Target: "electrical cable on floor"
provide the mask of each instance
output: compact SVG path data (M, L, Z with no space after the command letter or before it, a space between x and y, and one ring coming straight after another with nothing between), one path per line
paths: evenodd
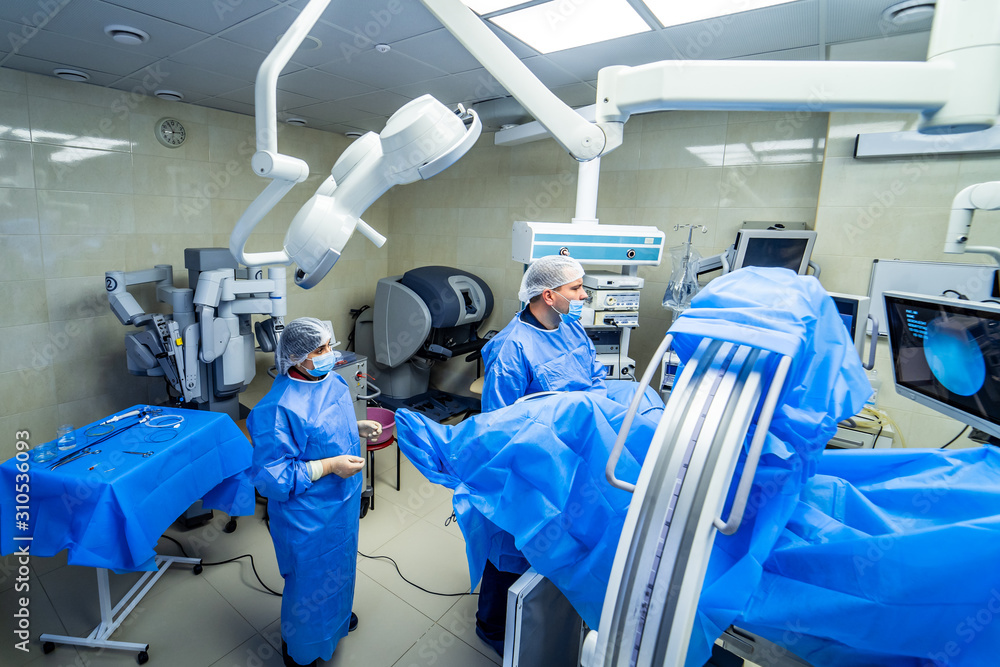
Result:
M387 560L392 563L400 577L407 583L416 588L429 594L444 597L454 597L479 594L471 592L453 593L440 593L428 590L410 581L403 576L396 562L390 557L382 555L370 556L358 551L358 554L365 558L375 560L382 559Z
M269 593L278 597L282 597L282 593L277 592L273 590L264 583L257 572L252 554L245 554L227 560L216 562L202 562L201 566L214 566L234 562L242 558L249 557L254 574L258 581ZM179 541L168 535L162 535L162 537L175 543L180 549L184 557L189 557L183 546Z
M970 427L967 424L957 435L948 442L940 447L939 449L943 449L948 447L959 439Z

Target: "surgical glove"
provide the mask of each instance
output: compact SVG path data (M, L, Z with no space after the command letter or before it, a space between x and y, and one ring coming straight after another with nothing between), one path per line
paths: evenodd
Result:
M351 455L341 455L339 456L326 458L322 460L325 474L335 474L340 477L346 479L361 471L364 466L365 462L364 458Z
M382 431L382 426L378 421L372 420L359 420L357 424L360 437L368 439L372 439L378 437Z

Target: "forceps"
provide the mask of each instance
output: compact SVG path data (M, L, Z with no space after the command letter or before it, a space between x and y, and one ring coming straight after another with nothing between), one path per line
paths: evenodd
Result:
M91 450L87 447L57 462L49 468L53 470L63 465L72 462L90 454L100 454L102 450Z

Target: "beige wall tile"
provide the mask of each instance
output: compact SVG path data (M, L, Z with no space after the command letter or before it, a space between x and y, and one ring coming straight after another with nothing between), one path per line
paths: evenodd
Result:
M141 155L134 155L132 159L133 165L132 171L135 194L211 199L220 186L209 179L212 172L210 163L190 162L180 159Z
M831 113L827 146L826 157L853 157L857 134L909 131L917 129L917 118L915 114L862 113Z
M0 240L0 266L4 266L4 278L26 279L37 275L38 269L42 264L42 255L40 238L35 235L14 236L10 235L1 235Z
M120 99L121 91L90 84L66 81L55 77L35 74L26 74L27 95L33 98L42 98L64 102L89 104L95 106L111 108L112 104Z
M41 408L53 413L56 402L54 374L50 367L44 367L40 371L12 372L0 372L0 394L5 398L0 403L0 418L12 417L21 413L30 413ZM38 438L32 438L33 445L54 438L54 428L51 432L38 434ZM37 424L42 421L36 416L33 421ZM18 419L12 419L13 423L18 423ZM10 437L3 440L9 441Z
M130 271L151 268L157 264L174 264L176 277L179 267L183 266L184 249L191 247L211 247L213 236L209 233L183 235L165 234L150 234L134 235L123 238L124 250L118 257L118 268ZM251 242L258 240L267 243L266 235L259 235L256 239L251 236ZM278 249L273 247L253 248L248 245L248 250L273 250ZM120 266L122 257L127 259L125 268Z
M0 329L0 373L7 373L20 370L30 371L44 368L50 365L60 352L60 341L50 340L48 323L34 323L17 326L6 326Z
M8 327L47 322L47 306L44 280L37 279L32 280L13 281L3 283L4 299L4 307L0 313L0 327Z
M960 160L942 157L934 160L912 159L897 159L872 161L849 158L828 158L823 165L823 182L819 200L821 206L853 206L889 208L899 206L922 207L934 207L949 206L954 198Z
M667 111L647 114L642 115L642 133L688 128L711 126L725 126L729 120L729 112L723 111Z
M785 119L774 122L729 123L726 136L725 166L750 164L815 163L822 162L824 154L828 119L826 114L807 114L801 118Z
M46 277L57 278L84 277L95 277L102 281L106 271L120 268L126 256L126 237L119 235L88 235L84 236L62 235L42 236L43 265Z
M28 99L26 95L7 92L0 96L0 135L0 139L6 140L25 141L31 141L31 131L28 112Z
M128 153L72 147L60 147L37 143L33 145L35 186L39 189L54 190L131 194L132 190L132 158Z
M656 207L696 207L714 204L719 201L719 191L723 170L719 168L701 168L699 169L663 169L652 171L641 171L638 175L638 185L637 206L641 208Z
M10 93L23 94L27 92L26 74L22 72L0 67L0 90Z
M820 181L823 171L823 164L804 164L802 165L763 165L755 168L735 167L725 167L722 177L720 206L741 208L758 207L770 208L779 207L788 207L801 208L815 205Z
M106 107L74 102L62 102L55 104L48 100L34 98L30 106L31 138L33 142L62 146L69 146L109 151L129 152L131 147L129 136L129 120L127 116L116 115Z
M249 169L250 161L256 149L256 139L254 130L228 128L214 125L208 127L208 146L209 154L208 159L213 162L224 164L231 161L235 162ZM318 165L309 164L311 168L316 169ZM303 159L298 154L286 153ZM280 149L284 152L286 148L283 144Z
M49 278L44 281L44 294L47 307L47 321L52 322L112 316L103 277L94 276L86 279L75 278ZM106 270L120 270L115 266L109 266ZM136 288L130 286L129 291L134 293ZM114 341L115 346L120 341Z
M136 212L135 229L137 234L202 234L212 230L212 208L207 199L145 195L134 196Z
M57 427L60 423L56 412L50 404L40 408L12 414L0 417L0 432L12 434L26 430L28 437L26 441L32 448L55 437ZM13 436L0 440L0 458L6 460L17 453L16 440ZM0 379L0 387L4 380Z
M642 139L639 152L638 168L642 170L674 168L722 167L726 145L726 125L710 125L700 127L689 127L681 129L671 128L658 132L647 129L642 132Z
M14 141L0 141L0 188L35 188L34 174L32 167L32 147L29 143Z
M136 231L133 207L133 198L129 195L121 195L85 192L70 192L51 190L39 190L37 194L39 223L42 235L123 234Z
M39 230L37 204L34 190L26 188L20 188L0 187L0 234L37 234Z
M764 207L762 208L720 208L718 212L718 223L714 246L727 246L735 241L737 233L742 227L744 222L770 222L793 223L805 223L808 228L813 228L816 222L816 207L795 208L791 207Z

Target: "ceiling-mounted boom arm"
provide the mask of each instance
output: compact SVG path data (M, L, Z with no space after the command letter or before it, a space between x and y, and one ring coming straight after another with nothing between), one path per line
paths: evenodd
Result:
M958 254L967 252L988 254L1000 265L1000 248L985 246L967 246L974 210L1000 210L1000 181L993 181L969 186L958 193L953 201L945 245L944 252Z
M660 110L684 109L803 110L815 112L855 110L920 111L922 133L954 133L985 129L993 125L1000 110L1000 4L994 0L938 0L926 63L871 62L706 61L670 60L633 67L605 67L598 77L596 125L607 140L595 155L595 145L581 118L553 95L539 94L538 87L545 88L461 0L421 0L438 19L577 160L587 160L610 151L621 144L624 123L632 114Z

